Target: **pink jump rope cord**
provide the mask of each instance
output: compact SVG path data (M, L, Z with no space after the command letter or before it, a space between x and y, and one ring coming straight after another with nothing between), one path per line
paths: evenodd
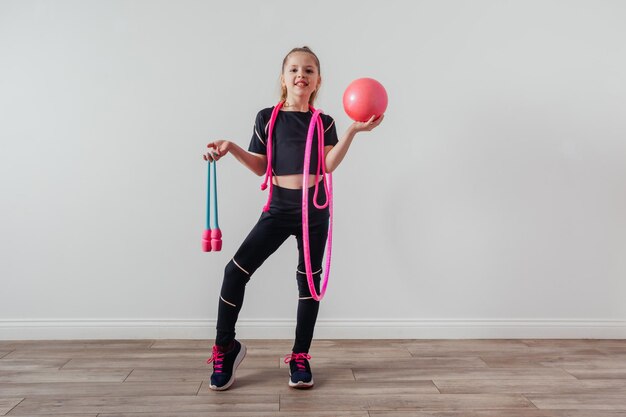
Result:
M309 289L313 299L319 301L324 297L327 287L330 269L332 249L333 208L332 201L332 174L326 172L324 157L323 125L320 115L322 110L317 110L310 106L310 110L314 112L309 126L305 150L303 173L302 208L303 246L306 273ZM329 206L329 226L327 242L326 265L320 294L317 294L314 284L310 256L308 203L309 181L309 173L312 143L316 126L318 139L318 166L316 172L316 180L313 203L317 209L323 209ZM280 102L273 109L269 124L267 146L267 155L268 165L264 182L261 186L262 191L266 189L269 184L268 200L262 211L269 211L272 195L273 185L272 178L272 134L275 121L284 102ZM322 174L327 197L323 206L317 203L320 170Z
M267 160L268 162L264 181L261 185L261 190L265 190L268 186L269 181L269 188L268 199L266 204L263 209L264 213L265 212L269 211L273 190L273 181L271 180L272 174L272 141L273 129L279 110L283 107L284 102L279 102L274 108L272 112L269 124L268 132L267 147Z

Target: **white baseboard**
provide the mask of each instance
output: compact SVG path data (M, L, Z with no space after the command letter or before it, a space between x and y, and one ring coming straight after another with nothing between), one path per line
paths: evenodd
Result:
M626 339L626 320L437 320L363 320L349 319L343 320L318 320L315 332L315 339L510 339L525 338ZM213 339L215 335L215 320L0 320L0 340L50 340L73 339ZM237 337L244 339L290 339L294 337L295 320L269 319L246 320L240 319L237 325Z

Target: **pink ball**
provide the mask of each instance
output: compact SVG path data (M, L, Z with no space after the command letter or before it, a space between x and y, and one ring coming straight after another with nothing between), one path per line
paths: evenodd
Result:
M348 116L354 121L365 122L369 120L373 114L377 118L385 112L388 102L387 92L381 83L371 78L359 78L350 83L346 89L343 96L343 103L344 109Z

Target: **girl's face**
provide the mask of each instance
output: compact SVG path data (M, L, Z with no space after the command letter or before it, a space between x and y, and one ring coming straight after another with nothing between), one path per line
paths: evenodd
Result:
M281 77L281 85L287 89L288 102L290 97L297 96L307 102L312 93L318 89L321 83L321 78L315 60L311 54L304 52L293 52L287 59Z

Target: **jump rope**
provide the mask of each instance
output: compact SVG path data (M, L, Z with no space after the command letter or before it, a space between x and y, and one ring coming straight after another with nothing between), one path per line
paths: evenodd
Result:
M319 301L323 298L326 292L330 270L332 250L333 208L332 173L327 173L323 157L324 153L324 129L321 117L322 111L309 106L313 114L309 125L305 149L303 173L302 194L302 229L304 257L308 286L313 299ZM320 294L317 293L314 283L310 256L309 233L309 205L308 201L309 191L309 174L311 154L313 139L316 129L318 142L318 158L315 176L315 188L313 198L314 207L321 210L329 207L329 227L327 241L326 261ZM220 251L222 246L221 233L218 224L216 172L216 162L208 162L207 213L206 227L203 237L203 248L205 252L212 251ZM273 191L272 172L272 142L273 130L277 116L284 103L280 102L273 109L268 128L267 151L267 158L268 162L264 181L261 185L261 190L267 189L269 184L268 200L263 209L264 213L269 211ZM320 173L327 197L324 204L317 204ZM214 212L214 221L212 224L210 218L211 208ZM213 186L211 188L211 178Z

